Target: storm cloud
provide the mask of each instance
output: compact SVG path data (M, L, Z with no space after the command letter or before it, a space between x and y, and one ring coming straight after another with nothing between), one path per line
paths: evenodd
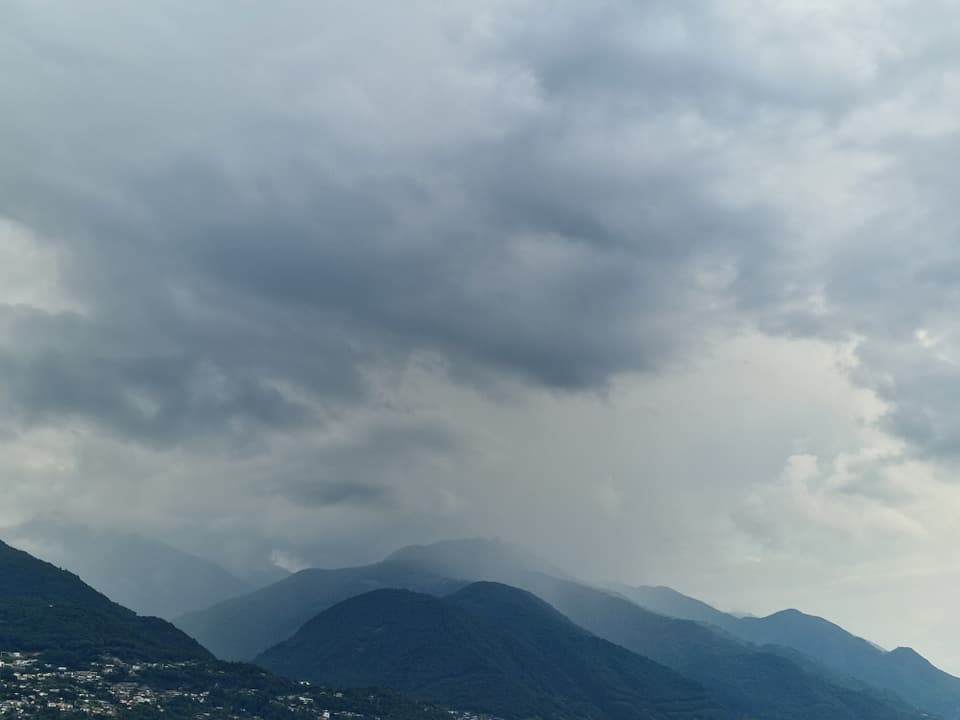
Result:
M898 586L918 570L947 577L960 429L955 311L960 265L955 202L960 56L949 30L955 3L633 2L510 0L490 3L174 2L143 6L96 0L80 5L0 0L0 363L1 525L55 510L81 522L146 532L235 566L247 555L298 557L297 564L367 562L403 543L463 535L505 535L572 569L598 577L673 584L739 610L765 611L790 603L838 619L877 641L914 644L960 667L941 635L920 618L895 639L879 607L873 616L857 605L865 588Z

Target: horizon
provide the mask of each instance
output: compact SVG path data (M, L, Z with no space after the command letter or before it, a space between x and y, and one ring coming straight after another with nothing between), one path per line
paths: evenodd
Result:
M703 597L699 597L678 588L651 582L637 582L631 583L609 578L602 579L578 576L533 553L523 546L501 537L452 537L439 539L432 542L401 546L381 556L368 558L366 562L360 562L357 566L375 565L388 560L404 551L430 549L442 546L470 546L486 551L495 546L512 554L519 552L524 559L528 559L557 577L569 577L575 581L616 594L623 589L617 587L665 589L689 599L703 603L715 610L733 617L763 619L782 613L798 612L813 618L824 620L888 653L903 649L912 650L929 660L921 649L902 644L884 646L861 634L852 626L828 617L823 617L799 607L778 607L760 612L725 608ZM33 556L73 572L64 558L70 557L70 551L49 546L31 546L30 540L16 535L17 528L0 528L0 542L8 542L12 547L29 552ZM283 567L270 558L273 567L282 569L287 575L264 585L252 584L240 595L251 594L300 572L312 570L333 570L356 566L339 564L325 566L308 563L296 568ZM217 564L212 558L145 536L137 535L140 539L161 544L177 552L208 562ZM60 526L70 532L77 530L103 532L105 538L110 539L112 533L95 528L79 528L65 523ZM472 579L467 584L490 582L510 586L510 583L499 580ZM960 679L960 673L952 671L950 667L933 662L934 666ZM189 613L206 610L206 606L198 606ZM87 580L96 589L100 589L91 581ZM84 580L83 573L76 573Z
M355 566L411 544L478 535L507 538L578 577L667 586L715 606L764 615L793 606L888 648L910 646L939 666L960 675L960 566L954 558L960 505L960 341L954 307L960 299L960 214L955 201L960 51L949 30L957 13L953 2L668 2L512 0L390 3L281 0L268 4L178 0L141 7L103 0L74 4L0 1L0 529L63 518L80 526L139 534L207 559L240 576L268 578L273 566Z

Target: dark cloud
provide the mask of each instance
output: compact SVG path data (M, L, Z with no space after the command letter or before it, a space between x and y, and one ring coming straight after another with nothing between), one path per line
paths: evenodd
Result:
M292 488L288 486L286 490L287 495L309 506L325 506L348 505L373 506L379 508L391 505L392 491L386 487L363 482L355 483L343 482L321 483L304 483L298 487Z
M264 479L264 490L285 498L295 504L317 507L345 505L383 510L387 508L399 509L411 484L435 458L451 456L462 448L462 439L446 428L421 425L394 426L379 424L345 443L316 450L299 459L296 465L288 469L274 468L275 477Z
M426 148L411 162L356 174L310 161L308 149L319 144L337 155L343 140L317 127L284 121L281 108L256 107L238 121L237 153L244 170L213 155L213 144L136 170L129 161L88 161L94 176L79 176L61 160L46 164L39 130L17 126L25 141L0 179L6 200L0 210L59 246L64 283L89 310L66 341L54 328L4 361L9 399L26 418L62 413L85 416L118 432L170 441L233 424L280 427L319 419L309 406L331 411L364 398L363 368L392 368L415 352L437 353L461 383L482 384L499 375L562 390L601 388L618 372L656 370L694 350L725 319L708 307L750 300L764 280L762 268L771 261L776 222L761 208L734 208L717 200L698 174L698 167L646 168L639 157L626 172L602 158L586 161L591 143L604 142L610 123L632 122L631 117L589 120L593 100L561 84L543 88L571 105L567 112L506 115L514 127L493 141L464 139L454 151ZM121 116L136 124L144 118L132 99L142 95L148 108L156 102L125 65L103 48L96 63L72 66L69 80L74 87L128 86L131 96L114 109L94 103L78 108L84 122L101 133ZM104 156L141 155L168 133L189 133L189 114L162 131L144 120L145 136L120 136ZM613 75L631 73L631 58L612 56L599 59L597 71ZM728 269L730 286L704 284L699 276L716 264ZM219 379L219 397L203 400L194 396L209 374ZM524 57L534 78L551 73L541 57ZM169 23L187 23L184 8L156 13ZM267 73L269 57L253 46L252 67ZM198 101L227 122L213 97ZM252 130L246 122L259 116L271 130ZM62 79L53 78L38 96L46 98ZM190 47L188 53L217 53L221 47ZM200 78L227 70L201 66Z
M0 469L6 478L0 518L11 523L52 504L92 521L156 531L198 549L220 548L237 565L278 552L335 564L373 560L400 544L459 534L513 533L592 571L708 578L729 598L750 574L782 589L803 575L815 600L823 596L823 572L870 561L871 539L886 536L892 553L940 516L909 483L938 498L926 464L955 468L959 443L956 212L956 55L949 3L788 3L644 2L392 3L285 0L269 3L60 4L0 1L0 112Z

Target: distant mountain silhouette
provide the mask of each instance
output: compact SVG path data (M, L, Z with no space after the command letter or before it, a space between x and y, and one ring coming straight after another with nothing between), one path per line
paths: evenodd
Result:
M321 611L347 598L379 588L398 588L434 594L446 594L470 582L486 580L516 585L532 571L563 575L562 571L518 546L496 539L469 539L410 546L398 550L379 563L364 566L331 570L307 569L258 591L224 601L203 610L183 614L173 620L176 625L197 639L223 660L250 660L265 649L293 634L301 625Z
M537 597L523 591L496 583L474 583L444 599L402 590L379 590L347 600L320 614L289 639L259 656L257 663L287 677L328 685L353 687L380 686L461 708L490 713L506 718L532 718L615 720L685 718L720 719L734 717L709 698L701 687L667 668L585 632Z
M306 569L261 590L219 603L206 610L187 614L173 620L176 625L199 641L223 660L251 660L259 653L296 632L302 625L320 612L345 599L380 588L400 588L435 594L445 594L466 585L465 581L437 575L429 571L419 569L404 561L390 560L372 565L334 570Z
M166 621L151 617L141 617L105 597L84 583L76 576L0 541L0 649L50 653L63 662L108 654L129 659L172 660L208 660L212 657L205 649Z
M57 518L42 518L20 526L3 530L0 536L17 546L29 548L35 555L77 574L86 582L115 601L140 613L170 619L186 612L204 608L222 600L254 590L258 586L236 577L215 563L181 551L163 543L132 533L96 530ZM268 582L279 580L282 574L273 576Z
M550 603L573 621L595 634L663 664L697 681L728 707L748 717L769 717L800 720L838 720L858 718L873 720L916 717L920 715L901 701L845 683L834 682L834 676L810 660L800 660L745 644L726 633L697 622L669 617L649 611L622 597L579 584L543 575L533 575L524 586Z
M505 582L537 594L587 630L670 667L698 681L739 712L760 717L806 720L905 718L912 715L905 708L843 678L814 660L784 652L762 652L721 630L643 610L637 604L609 592L529 569L544 565L505 542L474 540L405 549L374 565L336 570L305 570L277 584L176 620L177 624L224 659L248 659L293 635L301 626L322 611L343 600L379 588L399 588L442 596L465 585L471 571L482 573L481 579Z
M720 628L736 637L754 644L790 648L819 663L840 676L848 676L870 686L891 691L913 705L941 715L949 720L960 720L960 679L938 669L911 649L903 648L888 652L824 619L791 609L760 618L749 617L741 618L720 611L668 588L626 588L622 586L617 590L647 608L676 617L706 622Z
M611 584L610 589L645 608L667 616L698 621L724 628L734 616L720 611L706 603L665 586L640 586L634 587L623 584Z
M440 576L476 581L486 580L508 583L531 572L538 572L558 577L568 577L564 571L542 559L520 546L498 539L477 538L443 541L427 545L415 545L402 548L387 557L385 562L391 564L402 564L428 571Z

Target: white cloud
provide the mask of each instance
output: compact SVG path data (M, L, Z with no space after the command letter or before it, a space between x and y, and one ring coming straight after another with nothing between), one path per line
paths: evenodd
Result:
M6 306L5 311L20 306L26 309L48 313L79 312L82 308L64 289L61 277L60 260L55 246L43 243L26 228L14 222L0 217L0 307Z

